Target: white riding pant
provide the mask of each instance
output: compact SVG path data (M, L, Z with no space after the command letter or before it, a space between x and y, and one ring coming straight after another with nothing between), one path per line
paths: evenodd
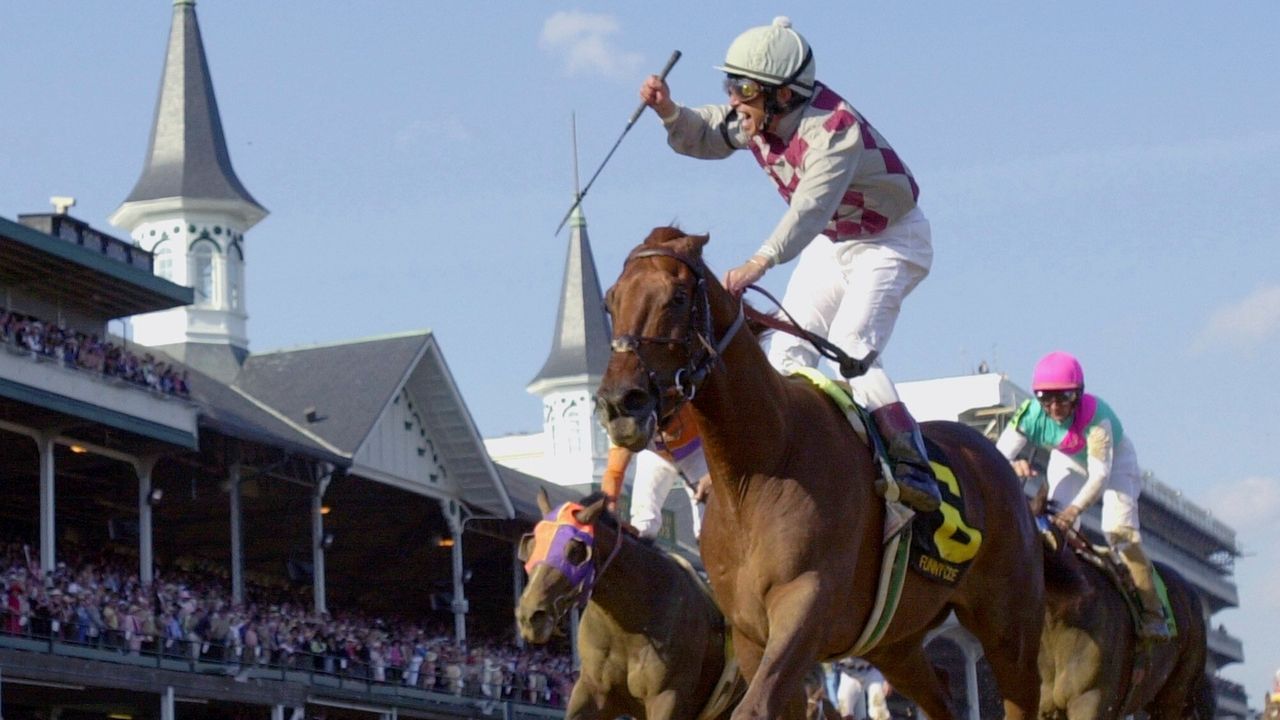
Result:
M845 672L840 672L839 683L837 694L837 707L841 715L846 718L852 718L856 720L863 720L866 716L866 695L864 686L861 679Z
M1141 491L1141 472L1138 464L1135 446L1128 437L1124 437L1113 449L1112 466L1102 497L1102 509L1101 528L1104 533L1117 533L1122 528L1131 528L1136 542L1140 542L1138 532L1140 528L1138 502ZM1076 496L1087 480L1087 470L1068 455L1056 450L1051 450L1046 470L1049 498L1057 503L1060 508L1065 508Z
M865 358L872 350L883 354L893 331L903 301L928 274L932 263L931 231L929 222L918 207L880 233L863 241L833 242L825 236L818 236L803 249L789 280L782 302L801 328L826 338L855 358ZM774 367L785 373L795 367L818 367L820 356L809 342L785 333L773 333L768 356ZM850 381L856 395L871 410L898 401L897 391L877 360L869 373ZM833 377L841 377L835 364L826 361L826 371Z
M695 501L696 485L708 472L703 450L700 447L674 464L655 451L644 450L635 457L635 472L631 496L630 521L642 537L650 539L656 538L662 523L662 509L671 490L677 485L683 488L689 500L695 538L700 535L704 505ZM681 472L688 482L681 478Z

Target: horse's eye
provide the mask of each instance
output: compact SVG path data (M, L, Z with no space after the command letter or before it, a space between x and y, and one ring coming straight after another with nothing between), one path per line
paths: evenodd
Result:
M565 556L566 560L573 566L578 566L589 560L590 555L585 543L578 541L571 541L566 549Z
M687 304L688 298L687 294L683 291L678 291L672 295L672 296L668 303L669 306L673 308L679 308L684 306Z

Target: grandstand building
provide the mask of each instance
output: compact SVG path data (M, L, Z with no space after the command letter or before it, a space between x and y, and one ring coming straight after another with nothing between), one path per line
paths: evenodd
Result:
M384 683L373 660L410 633L392 617L422 618L416 641L439 651L440 674L480 658L466 640L509 637L522 575L513 543L538 515L533 499L540 484L491 462L433 334L423 331L268 352L251 352L244 281L251 229L268 214L234 173L226 143L193 0L176 0L151 135L140 177L111 219L128 240L67 215L65 200L51 212L0 219L0 545L5 553L0 601L0 715L6 718L269 718L470 717L500 709L508 718L558 715L522 689L477 700L479 681L459 674L457 694L398 675ZM301 632L336 625L350 631L344 642L364 653L345 658L312 653L285 665L262 660L266 643L302 644ZM181 624L174 637L160 621L190 616L200 588L219 598L203 618L241 617L244 623L217 653ZM154 610L155 629L127 625L142 610ZM118 628L97 614L119 602ZM300 637L264 637L296 628ZM250 647L242 627L258 627ZM128 319L132 332L111 333Z

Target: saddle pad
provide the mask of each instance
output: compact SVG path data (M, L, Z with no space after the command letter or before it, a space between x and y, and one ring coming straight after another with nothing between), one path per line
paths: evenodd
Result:
M938 486L941 496L941 506L937 512L917 513L913 520L913 528L910 567L925 578L953 587L961 578L980 548L983 538L983 532L967 523L961 485L948 465L946 456L937 445L926 439L926 450L931 458L930 463L938 480Z
M1101 569L1124 599L1136 628L1142 624L1143 609L1142 603L1127 567L1108 545L1090 545L1084 549L1075 549L1077 557ZM1177 624L1169 597L1167 587L1158 565L1152 562L1153 580L1157 596L1161 604L1169 633L1171 638L1177 636Z

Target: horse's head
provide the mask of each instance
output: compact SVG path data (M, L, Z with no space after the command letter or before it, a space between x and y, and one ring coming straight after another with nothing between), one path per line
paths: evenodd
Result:
M553 632L574 605L584 606L589 598L597 576L597 562L595 557L596 523L605 508L605 496L588 498L586 505L570 502L551 508L545 491L539 491L538 502L543 518L531 533L524 535L519 546L519 556L524 565L529 578L516 610L517 622L522 636L529 642L540 644L548 641Z
M647 445L657 425L672 416L681 404L693 398L698 386L742 323L740 317L717 341L712 321L712 292L725 293L703 262L702 249L709 236L690 236L673 227L660 227L629 254L619 278L606 294L605 301L613 323L612 356L597 392L597 404L601 419L614 443L638 452Z

